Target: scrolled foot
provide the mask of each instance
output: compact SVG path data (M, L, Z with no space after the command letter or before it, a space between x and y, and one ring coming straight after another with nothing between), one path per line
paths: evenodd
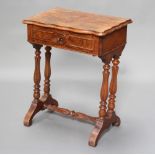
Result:
M32 120L28 119L25 118L24 121L24 126L27 126L28 127L32 125Z
M32 124L32 120L36 113L37 113L41 110L43 110L43 104L41 103L32 103L29 109L24 118L24 125L27 126L31 126Z
M89 145L94 147L98 144L97 143L100 136L103 132L106 127L105 121L103 120L97 120L96 124L90 136L89 141Z

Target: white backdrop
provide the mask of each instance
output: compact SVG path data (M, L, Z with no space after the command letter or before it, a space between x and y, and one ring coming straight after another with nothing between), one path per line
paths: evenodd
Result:
M154 39L155 33L155 12L154 8L155 0L136 0L132 1L114 0L91 0L87 1L81 0L33 0L16 0L12 1L6 0L1 0L0 3L0 92L1 96L0 121L0 153L155 153L154 141L155 137L155 116L154 112L155 106L154 99L155 93L154 89L155 83L154 61L155 53ZM37 13L55 7L62 7L103 14L132 18L134 23L128 26L128 42L121 58L120 68L118 81L117 104L117 114L121 117L122 123L119 128L113 128L103 135L96 148L92 148L87 145L88 137L94 126L88 124L82 123L61 117L57 115L46 112L41 112L35 117L32 127L28 128L24 127L22 123L23 118L31 102L32 98L33 84L32 77L34 66L33 57L34 59L34 50L30 44L26 42L26 26L22 24L22 20L27 17ZM52 74L51 83L52 94L59 102L61 106L87 113L91 115L97 115L99 103L99 94L102 77L102 64L99 58L86 55L77 54L53 48L52 53ZM44 52L42 52L42 72L44 65Z

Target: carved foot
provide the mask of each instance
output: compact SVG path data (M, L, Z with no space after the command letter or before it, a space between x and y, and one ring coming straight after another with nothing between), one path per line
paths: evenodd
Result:
M53 99L50 94L47 98L47 96L42 96L39 102L39 103L32 102L32 103L27 113L24 118L24 125L27 126L31 126L33 117L34 117L36 113L37 113L41 110L42 110L46 109L47 105L51 104L52 105L58 106L58 104L57 100Z
M90 137L89 141L89 145L95 147L97 144L98 139L101 134L103 127L103 121L97 121L97 122L94 129L93 130Z
M89 141L89 145L95 147L97 144L98 140L104 131L110 127L111 125L115 126L119 126L121 121L120 122L120 118L114 113L112 115L110 114L108 115L107 113L107 116L103 119L98 119L96 122L96 124L91 134Z
M24 125L27 126L31 126L32 122L32 120L35 115L36 114L41 110L43 110L43 103L42 102L36 103L32 102L32 103L27 113L24 118Z
M95 147L97 144L98 140L101 135L105 130L106 129L110 126L111 123L110 120L105 119L103 120L99 120L101 119L97 120L96 124L91 134L89 141L89 145Z

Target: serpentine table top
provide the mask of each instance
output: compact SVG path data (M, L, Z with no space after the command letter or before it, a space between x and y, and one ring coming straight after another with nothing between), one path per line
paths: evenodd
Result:
M47 11L40 13L34 16L28 18L23 21L24 24L32 24L45 27L61 29L62 30L66 30L80 33L89 34L93 34L99 36L103 36L116 30L119 29L132 22L132 20L119 17L116 17L104 15L98 15L93 13L89 13L68 9L58 8L54 8L56 9L51 9Z

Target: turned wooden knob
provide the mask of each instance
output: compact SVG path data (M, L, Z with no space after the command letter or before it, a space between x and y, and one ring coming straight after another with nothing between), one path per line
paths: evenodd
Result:
M59 39L58 37L58 44L63 45L65 42L64 38L60 37Z

